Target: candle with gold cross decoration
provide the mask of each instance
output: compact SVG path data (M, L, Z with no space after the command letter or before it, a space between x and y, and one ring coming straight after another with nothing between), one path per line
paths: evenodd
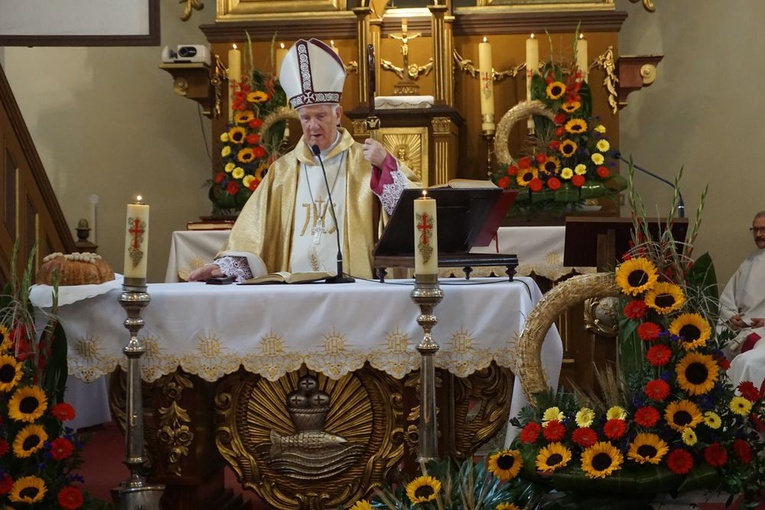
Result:
M414 201L414 231L415 271L415 275L438 274L437 216L436 205L436 200L426 195L428 190L423 190L422 196Z
M149 206L142 203L142 197L137 195L134 202L127 205L126 235L124 265L124 271L125 285L145 286L147 271L147 254L149 230Z

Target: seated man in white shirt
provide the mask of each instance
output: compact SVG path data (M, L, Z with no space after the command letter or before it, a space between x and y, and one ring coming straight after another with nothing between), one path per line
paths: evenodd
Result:
M729 374L733 383L737 384L744 380L749 380L759 387L765 376L765 341L760 340L765 336L765 210L755 214L751 229L757 249L742 263L726 285L720 297L720 319L726 322L730 328L737 332L737 336L728 344L726 355L732 359Z
M239 281L268 272L285 271L293 272L316 271L336 272L338 235L344 261L344 273L370 279L373 275L371 254L375 238L374 210L376 200L381 202L384 213L391 214L403 190L418 179L415 175L386 151L379 142L369 139L363 144L357 143L345 129L339 127L343 109L339 104L345 77L345 66L331 47L316 39L300 40L289 50L282 63L280 81L292 106L298 111L303 133L295 148L274 162L263 180L241 212L224 247L213 262L190 273L189 281L202 281L211 277L230 276ZM328 187L331 192L336 225L330 210ZM321 165L326 169L326 181Z

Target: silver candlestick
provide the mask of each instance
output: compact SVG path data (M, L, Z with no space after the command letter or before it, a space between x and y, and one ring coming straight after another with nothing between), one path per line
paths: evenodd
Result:
M437 322L437 318L433 313L433 309L443 298L443 292L439 287L437 274L427 274L423 275L415 275L415 286L411 293L412 300L420 307L421 312L416 321L424 330L423 340L416 347L421 356L420 383L420 413L418 451L418 462L425 463L438 457L437 434L438 433L436 416L437 412L436 399L434 356L439 349L439 345L432 339L431 331Z
M119 487L112 489L111 493L117 510L159 510L164 489L164 485L149 485L141 472L144 462L144 435L142 387L140 360L146 349L137 335L139 330L144 326L144 321L141 317L141 312L151 301L144 279L131 279L123 285L123 291L118 300L128 314L124 324L130 333L130 340L123 350L127 358L126 436L126 455L124 461L131 473L128 480L120 483Z

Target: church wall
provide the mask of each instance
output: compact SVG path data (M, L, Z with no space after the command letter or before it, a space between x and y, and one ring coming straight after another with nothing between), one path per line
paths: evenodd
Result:
M149 277L152 282L163 279L172 230L183 229L187 221L211 209L202 182L211 174L204 135L210 144L210 121L198 117L196 104L173 94L171 76L159 68L161 47L140 48L0 48L0 58L72 231L81 217L89 218L89 195L99 194L97 242L101 253L121 272L125 207L132 194L141 191L152 206ZM628 96L629 106L620 112L620 149L640 165L670 178L684 165L682 188L689 217L695 212L704 185L710 188L698 243L699 252L709 251L716 261L719 281L725 281L754 246L747 228L754 212L765 208L763 174L757 157L765 129L759 119L765 98L761 93L761 57L765 39L759 35L758 21L765 18L765 3L685 0L656 1L656 12L650 14L628 0L616 0L616 9L629 13L618 40L621 54L664 54L656 83ZM164 3L161 8L162 44L207 43L198 25L214 23L214 5L208 4L187 23L179 20L180 8ZM670 187L639 174L635 179L650 215L664 214L671 198ZM345 41L338 42L342 52L346 53ZM498 114L506 108L497 105Z
M185 228L186 222L211 211L203 184L210 174L210 161L205 147L210 138L210 121L198 114L196 104L173 93L172 77L159 67L162 45L207 44L197 25L214 20L214 3L195 13L189 22L180 21L182 7L163 3L161 7L161 47L41 48L9 47L1 49L4 69L73 235L80 218L90 218L90 195L99 195L96 241L101 255L121 274L123 267L126 205L135 193L141 193L151 206L148 278L150 282L164 281L172 231Z
M681 188L686 203L687 215L694 216L704 186L709 186L697 247L697 255L708 250L714 259L719 282L723 285L738 265L755 247L748 229L755 212L765 208L765 176L759 156L765 137L765 126L761 120L765 105L765 97L762 93L764 43L759 25L765 17L765 2L699 1L689 0L655 1L656 13L650 14L626 0L616 0L616 8L630 12L620 34L620 49L623 54L665 54L658 68L658 78L654 84L628 96L629 105L621 113L621 150L626 157L632 154L637 164L671 179L684 166ZM672 190L667 186L644 175L638 175L635 180L649 213L655 216L657 205L662 213L669 208Z

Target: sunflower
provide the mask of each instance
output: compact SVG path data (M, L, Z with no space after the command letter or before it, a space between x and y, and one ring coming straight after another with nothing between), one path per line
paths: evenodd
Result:
M250 92L247 96L247 101L251 103L262 103L268 100L268 94L262 91L256 91Z
M234 115L234 122L237 124L248 124L255 117L253 112L249 110L239 111Z
M41 417L47 408L47 399L43 390L38 386L32 386L18 389L14 392L8 404L8 414L12 419L31 423Z
M352 510L372 510L372 506L371 505L368 501L364 500L359 500L349 509Z
M561 107L565 112L570 114L574 112L580 108L581 104L579 101L566 101Z
M620 469L623 463L623 457L618 449L608 442L599 442L589 448L585 449L581 456L581 466L583 470L588 478L604 478L615 471Z
M3 353L9 351L13 345L9 330L5 325L0 325L0 353Z
M712 356L695 352L692 352L685 355L676 365L675 370L679 387L692 395L702 395L711 391L718 379L719 367Z
M538 177L538 170L535 168L530 168L528 169L519 171L515 181L522 187L527 187L532 180Z
M243 143L247 135L246 130L242 127L233 127L228 131L229 139L232 143L239 144Z
M563 83L558 81L554 81L547 86L546 93L547 97L552 100L556 100L561 98L565 94L566 90L566 85Z
M504 449L490 456L488 463L488 470L502 482L506 482L515 478L518 474L523 465L523 461L518 450Z
M542 166L545 172L549 174L556 174L560 167L560 163L559 159L553 156L549 156L546 160Z
M495 510L521 510L520 508L513 503L505 502L503 502L498 504L495 508Z
M704 420L700 410L696 404L687 400L671 401L665 410L664 417L668 425L673 429L680 432L689 427L693 428Z
M560 443L552 443L540 449L536 459L536 466L537 470L545 474L551 474L556 470L566 466L572 457L571 451L566 447Z
M711 334L711 329L708 322L699 313L683 313L671 322L668 332L681 338L681 345L687 350L705 346Z
M406 492L411 502L415 504L420 503L424 503L435 500L441 489L441 482L434 478L429 476L421 476L414 479L413 481L406 485Z
M685 301L684 294L681 287L675 284L666 282L659 282L648 291L645 298L645 303L651 308L662 314L666 314L680 309Z
M20 503L33 504L42 500L45 496L47 489L43 480L36 476L26 476L16 480L13 485L9 495L10 501L14 503Z
M13 443L13 451L15 456L19 458L27 458L42 448L47 440L48 436L43 427L35 424L30 424L21 429L17 435Z
M616 282L625 294L635 296L651 288L656 284L658 277L658 273L656 268L651 261L645 258L635 258L626 261L620 265L616 272Z
M565 124L565 130L570 133L575 134L579 134L584 133L587 129L587 122L583 119L572 119Z
M22 364L17 361L15 357L8 355L0 355L0 391L4 392L8 392L13 389L21 378L23 373L22 368Z
M668 445L658 435L651 433L638 433L630 444L629 449L627 453L627 457L636 462L642 464L646 463L653 464L659 464L662 459L668 452Z
M242 163L246 164L252 162L255 158L254 154L253 149L249 148L241 149L237 154L237 159Z
M572 157L576 152L578 148L577 144L571 140L566 140L561 143L559 150L564 157Z

